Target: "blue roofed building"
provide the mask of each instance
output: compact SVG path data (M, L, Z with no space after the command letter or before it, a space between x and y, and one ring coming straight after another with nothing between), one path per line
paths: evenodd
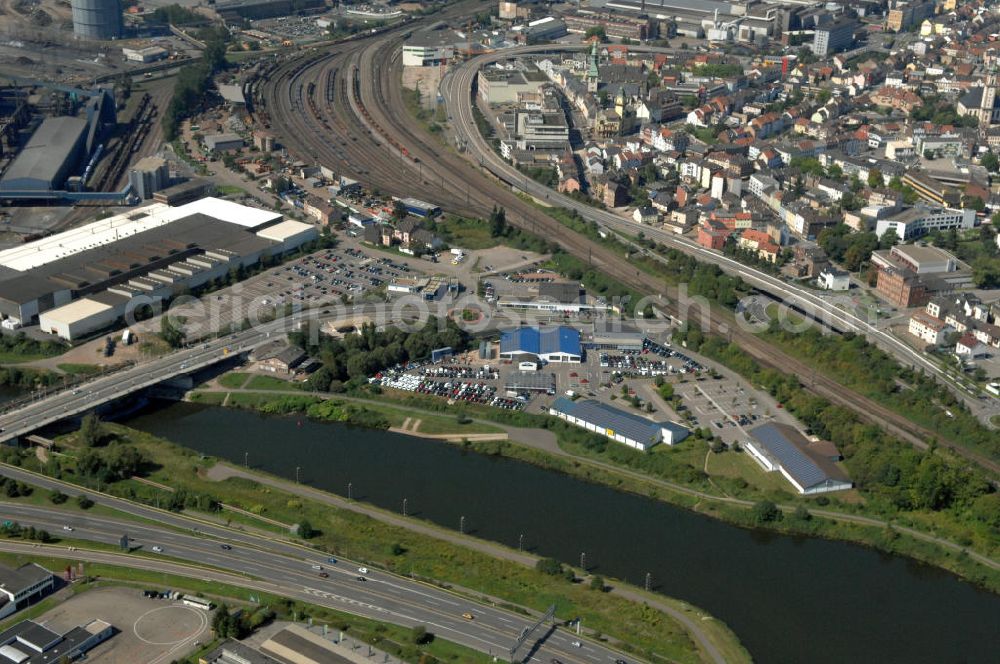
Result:
M834 464L829 450L831 444L819 440L811 441L795 428L788 425L773 422L761 425L749 431L750 440L745 441L744 448L767 472L778 471L802 494L816 494L849 489L854 486L842 469Z
M633 413L626 412L594 400L581 400L575 401L560 396L550 407L549 414L628 446L643 451L647 451L658 443L674 445L686 438L689 432L686 428L675 423L654 421Z
M500 360L522 361L534 357L543 362L581 363L583 356L581 336L578 330L567 326L555 327L523 327L501 332Z

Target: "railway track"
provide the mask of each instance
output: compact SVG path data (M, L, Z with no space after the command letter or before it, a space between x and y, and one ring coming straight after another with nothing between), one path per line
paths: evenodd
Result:
M665 308L673 315L680 313L674 304L677 293L655 277L632 267L617 253L570 230L515 194L510 184L483 173L474 163L444 147L406 110L399 81L400 72L399 47L405 37L400 29L373 38L338 45L321 55L284 64L273 71L261 95L265 105L278 102L277 108L267 108L275 131L294 154L349 173L372 189L399 196L413 195L415 190L453 213L469 216L485 216L496 206L504 207L511 224L557 243L567 252L589 262L592 267L641 292L665 295L669 304ZM810 379L803 387L829 401L848 408L922 450L939 436L876 402L845 387L765 341L733 324L730 315L693 305L687 309L691 318L708 322L709 331L729 338L763 366ZM995 474L1000 474L1000 463L945 440L938 443Z

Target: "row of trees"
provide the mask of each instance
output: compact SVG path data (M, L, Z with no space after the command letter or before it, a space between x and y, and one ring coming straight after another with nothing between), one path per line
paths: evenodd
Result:
M166 140L173 140L177 137L180 124L183 120L205 108L209 92L212 88L212 78L214 74L224 69L226 65L226 45L230 34L223 28L212 27L199 30L197 36L206 46L200 63L183 67L178 73L174 88L174 94L161 120Z
M296 331L289 334L290 342L302 348L322 362L322 367L310 377L310 388L321 391L329 391L336 381L361 381L382 369L406 362L428 359L433 349L449 346L457 352L468 348L469 335L450 319L440 320L433 316L418 330L410 332L395 328L378 331L373 324L364 324L359 335L352 335L339 339L323 334L318 335L318 339L314 344L310 339L310 331Z

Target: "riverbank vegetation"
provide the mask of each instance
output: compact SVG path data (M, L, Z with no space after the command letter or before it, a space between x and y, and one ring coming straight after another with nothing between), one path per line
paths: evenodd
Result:
M663 657L681 662L699 662L696 648L682 628L663 613L611 594L591 591L585 583L550 576L508 560L500 559L353 512L333 507L244 478L213 481L207 473L214 460L152 436L119 425L104 424L109 436L119 443L135 447L147 462L143 481L132 479L117 480L101 488L112 494L150 504L155 504L208 512L217 510L221 501L214 496L225 496L225 503L272 521L259 521L248 515L226 511L226 518L255 527L276 530L272 522L292 524L308 521L315 533L309 544L326 551L418 579L435 579L542 612L554 602L559 616L581 616L585 625L635 648L637 653L646 658ZM73 435L57 438L57 444L70 447L70 454L56 467L49 467L46 474L91 487L95 482L76 467ZM731 661L749 661L730 633L712 620L706 627L732 656ZM23 452L17 462L29 469L39 469L36 457Z
M459 412L461 419L491 420L506 425L550 430L567 456L561 457L511 441L459 442L478 453L512 458L625 491L636 493L720 518L736 525L857 542L941 566L996 592L1000 592L1000 573L951 548L910 537L887 523L937 536L995 559L1000 549L1000 494L960 460L942 452L928 456L861 421L852 411L827 404L825 410L790 377L755 366L757 371L743 375L774 396L810 427L809 408L828 416L827 429L809 429L838 442L857 487L854 491L808 497L793 492L780 478L762 473L754 462L739 451L711 452L705 432L695 431L693 437L678 446L660 446L645 454L546 415L497 409L477 404L463 404ZM432 418L435 412L455 413L455 407L436 397L387 390L375 396L362 389L350 391L356 406L384 409L399 403L396 418ZM778 504L791 518L760 521L747 506L761 502ZM258 404L274 404L262 410L280 409L277 394L252 395ZM699 351L725 364L725 358L707 345L717 341L701 339ZM880 526L850 521L864 518L880 520ZM729 497L747 501L746 507L727 503ZM857 440L843 438L857 431ZM798 508L810 514L806 519Z
M0 363L16 363L37 360L62 354L69 349L69 345L62 342L49 340L41 341L26 336L22 330L13 335L0 334Z

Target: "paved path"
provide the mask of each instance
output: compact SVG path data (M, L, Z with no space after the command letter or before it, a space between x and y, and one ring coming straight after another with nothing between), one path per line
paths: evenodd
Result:
M492 556L533 568L541 557L522 552L410 518L403 517L373 506L348 500L337 495L276 477L239 468L224 462L218 462L206 472L209 479L219 481L234 478L248 479L273 488L304 497L329 506L365 515L387 524L399 527ZM698 622L708 616L698 612L692 607L686 612L656 599L652 594L611 585L610 593L654 608L676 620L715 664L724 664L726 660Z

